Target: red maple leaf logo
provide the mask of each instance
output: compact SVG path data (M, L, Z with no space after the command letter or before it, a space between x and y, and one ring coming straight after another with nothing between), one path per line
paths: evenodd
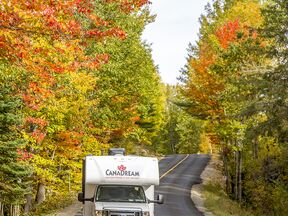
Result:
M118 170L123 171L127 170L125 169L127 168L123 165L119 165L121 166L118 166Z

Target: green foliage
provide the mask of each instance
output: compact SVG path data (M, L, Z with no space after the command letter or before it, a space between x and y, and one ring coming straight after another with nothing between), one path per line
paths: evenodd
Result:
M176 129L178 122L178 117L181 110L174 102L175 102L177 93L177 89L175 86L167 85L165 87L165 92L166 100L164 117L165 121L164 120L163 126L160 133L160 139L156 146L155 147L157 152L161 154L171 154L176 153L176 146L179 141L179 135L176 130Z
M23 204L25 195L30 193L29 188L29 177L31 174L31 168L26 161L28 159L26 153L22 150L25 145L25 141L22 136L20 130L23 115L20 110L22 105L20 98L16 96L18 88L17 84L19 84L20 80L19 78L22 71L17 70L17 68L10 67L6 62L0 61L0 74L1 72L0 81L0 165L0 202L7 204Z
M115 9L108 9L115 6L108 4L99 4L99 12L102 18L109 18L113 17L113 21L126 31L127 36L124 41L113 38L106 39L105 43L93 43L87 51L91 54L94 52L101 52L109 54L109 62L98 70L94 72L96 77L98 78L96 91L93 96L100 103L92 111L92 120L94 125L100 129L97 135L101 137L104 142L108 142L112 145L126 147L128 151L133 151L133 145L137 143L140 145L151 145L159 130L162 123L162 114L163 108L162 91L159 76L152 60L150 47L141 41L141 36L145 24L149 21L150 17L148 12L145 8L137 14L128 14Z
M204 150L205 154L208 152L204 148L200 149L202 144L207 144L203 132L203 122L198 120L194 118L189 114L178 104L181 98L179 92L179 88L176 86L166 85L166 104L165 121L161 133L161 140L156 148L158 153L167 154L173 154L177 153L184 154L191 154L200 152L200 150Z
M176 131L179 135L179 141L175 147L176 147L177 154L178 153L185 153L194 154L198 152L199 152L200 148L201 140L202 124L204 124L200 121L195 119L188 114L187 115L184 111L178 115L178 123L176 127Z

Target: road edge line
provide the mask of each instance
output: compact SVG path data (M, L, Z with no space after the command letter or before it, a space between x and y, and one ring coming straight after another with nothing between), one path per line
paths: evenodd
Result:
M187 154L184 158L170 169L160 176L160 180L167 175L172 171L184 161L189 157L189 154Z

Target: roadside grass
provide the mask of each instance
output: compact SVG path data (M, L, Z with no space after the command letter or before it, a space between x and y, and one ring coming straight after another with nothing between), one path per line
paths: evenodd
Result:
M256 214L251 211L241 208L238 203L230 199L229 198L225 193L219 184L215 184L210 182L209 184L203 185L202 192L202 194L204 198L204 204L207 209L216 216L256 216Z

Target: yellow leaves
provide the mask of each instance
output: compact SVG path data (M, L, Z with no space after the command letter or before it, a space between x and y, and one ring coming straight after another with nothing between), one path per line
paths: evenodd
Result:
M33 43L33 47L34 49L38 48L45 49L50 49L54 47L49 42L48 40L47 42L47 39L43 37L36 37L38 38L34 38L32 45Z
M199 149L201 153L209 154L213 153L212 145L214 144L211 140L209 134L208 134L204 132L203 132L200 137L200 142Z
M54 161L50 160L50 157L49 159L45 159L45 158L37 154L35 154L31 160L33 167L34 172L36 175L37 176L41 177L41 179L43 179L46 181L54 181L55 177L54 176L52 167L54 167L55 166ZM49 167L51 168L48 168Z
M227 13L225 17L224 22L225 22L238 19L242 27L247 27L247 26L256 28L260 27L263 22L263 18L261 15L260 7L261 7L259 3L251 0L249 1L240 1L235 4Z
M116 96L111 99L111 100L116 103L122 103L126 100L125 97L121 96ZM128 109L126 108L126 110L130 110Z
M213 49L214 50L215 50L219 48L220 46L219 40L218 39L215 34L209 34L208 36L208 40L210 44L211 42Z
M259 155L263 161L265 159L268 157L276 157L280 155L281 153L281 149L278 142L277 141L275 137L264 136L260 136L259 139Z
M97 78L94 78L96 77L84 71L81 72L75 73L70 73L71 84L75 87L74 88L82 94L86 94L87 92L95 89Z
M81 147L82 153L83 151L83 155L84 157L86 153L92 154L99 155L99 150L101 155L100 146L100 144L96 138L92 136L87 136L89 135L85 136L84 135L83 142Z

